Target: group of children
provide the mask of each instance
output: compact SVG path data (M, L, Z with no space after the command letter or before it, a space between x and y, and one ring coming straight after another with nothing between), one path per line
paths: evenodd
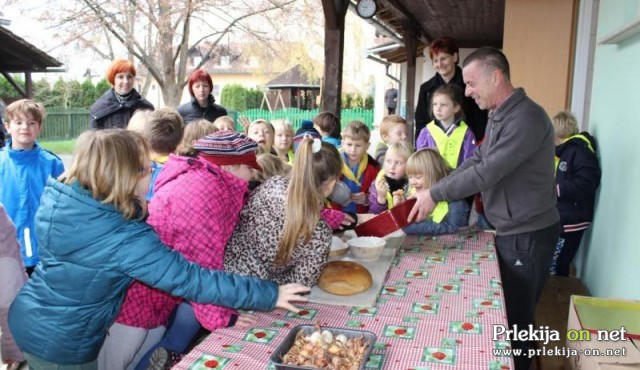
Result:
M433 120L418 135L415 152L408 140L408 124L397 114L384 117L379 126L382 141L376 145L375 158L368 154L371 132L365 124L355 120L343 126L335 115L325 111L296 130L285 120L249 122L242 135L231 118L223 115L212 122L202 119L184 125L180 114L170 109L135 112L126 130L91 131L79 136L73 166L56 181L63 172L62 162L55 155L40 148L36 142L45 115L42 106L28 99L10 104L5 113L11 138L0 152L0 223L15 223L23 262L29 275L41 257L43 262L16 300L8 319L19 346L33 364L80 363L86 368L125 369L167 368L192 342L202 327L209 330L235 325L250 326L256 319L236 308L269 310L276 306L296 311L289 301L304 300L298 294L315 284L327 260L332 232L356 223L357 214L381 213L406 200L413 192L430 188L468 158L477 146L473 134L464 122L461 107L462 93L448 84L435 90L432 101ZM600 176L593 139L585 133L578 135L575 119L556 116L558 189L561 215L571 218L559 243L552 272L565 275L583 232L593 217L593 200ZM440 202L426 220L405 227L407 234L448 234L468 225L469 201ZM0 297L3 361L13 365L24 360L20 351L16 351L5 323L10 302L26 278L8 272L23 269L14 262L1 269L0 279L15 288ZM561 204L575 200L573 180L588 167L590 197L579 210ZM37 330L26 322L30 311L52 321ZM9 245L3 235L0 258L8 255L5 245L18 249L16 239ZM62 313L69 300L76 302L72 310ZM246 280L220 271L258 278ZM40 335L46 329L54 330L54 336Z

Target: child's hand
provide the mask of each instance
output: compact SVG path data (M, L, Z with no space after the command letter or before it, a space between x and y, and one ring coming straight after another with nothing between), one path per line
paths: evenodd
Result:
M239 311L237 320L234 326L238 327L239 328L246 328L252 326L256 323L257 319L258 318L254 315L249 313L240 313Z
M393 202L394 206L399 204L405 201L406 199L404 195L404 190L400 189L398 190L397 190L392 194L393 198Z
M351 199L354 203L363 205L366 204L366 195L364 192L360 192L358 193L352 193L351 195Z
M346 213L344 213L344 218L341 224L341 229L344 227L352 225L356 220L355 219L355 218L350 215Z
M381 178L376 181L377 200L378 204L379 204L383 205L387 203L386 196L388 189L387 183L384 178Z
M307 298L303 297L298 294L309 292L311 288L295 283L288 284L279 286L278 298L276 303L276 307L285 309L298 314L299 309L294 306L290 301L307 302Z

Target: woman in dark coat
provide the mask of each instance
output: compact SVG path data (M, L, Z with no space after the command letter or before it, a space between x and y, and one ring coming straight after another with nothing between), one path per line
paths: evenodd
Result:
M435 90L442 85L449 83L454 84L461 87L464 92L466 86L463 81L462 70L458 65L459 59L459 50L454 40L448 37L442 37L432 41L429 47L429 55L432 61L436 73L432 78L421 85L419 93L415 115L415 121L416 125L415 129L416 137L422 128L424 128L432 119L430 114L431 110L431 98ZM483 139L487 120L487 111L480 109L472 98L464 96L462 108L465 116L465 122L472 131L479 142Z
M181 105L177 108L178 112L183 118L185 125L194 120L203 118L212 122L219 117L228 115L226 109L215 103L215 99L211 93L213 85L210 75L204 69L197 69L190 74L188 85L188 89L191 96L191 101Z
M106 78L113 87L106 92L91 106L90 111L91 120L89 125L93 129L118 128L126 128L130 118L137 110L142 109L154 110L154 106L140 95L133 87L135 81L136 71L132 62L124 59L117 59L112 62L107 71Z

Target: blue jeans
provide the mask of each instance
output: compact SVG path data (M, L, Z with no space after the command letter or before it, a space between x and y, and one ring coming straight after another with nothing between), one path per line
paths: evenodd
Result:
M186 302L182 302L174 311L174 317L161 341L151 348L142 358L136 366L135 370L145 370L148 366L151 355L158 348L164 348L171 351L179 353L184 353L187 349L194 338L198 333L201 327L195 316L193 309L190 303Z

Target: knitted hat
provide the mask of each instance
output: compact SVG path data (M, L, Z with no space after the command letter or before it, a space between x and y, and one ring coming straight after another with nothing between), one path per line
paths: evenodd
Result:
M313 126L313 122L308 120L303 120L299 129L297 130L293 139L293 143L294 153L298 147L305 135L309 135L313 138L321 139L321 135Z
M210 162L220 166L225 165L235 165L244 164L260 171L263 171L256 160L256 154L258 147L256 142L241 133L230 131L219 131L193 141L193 146L198 152L200 156Z

